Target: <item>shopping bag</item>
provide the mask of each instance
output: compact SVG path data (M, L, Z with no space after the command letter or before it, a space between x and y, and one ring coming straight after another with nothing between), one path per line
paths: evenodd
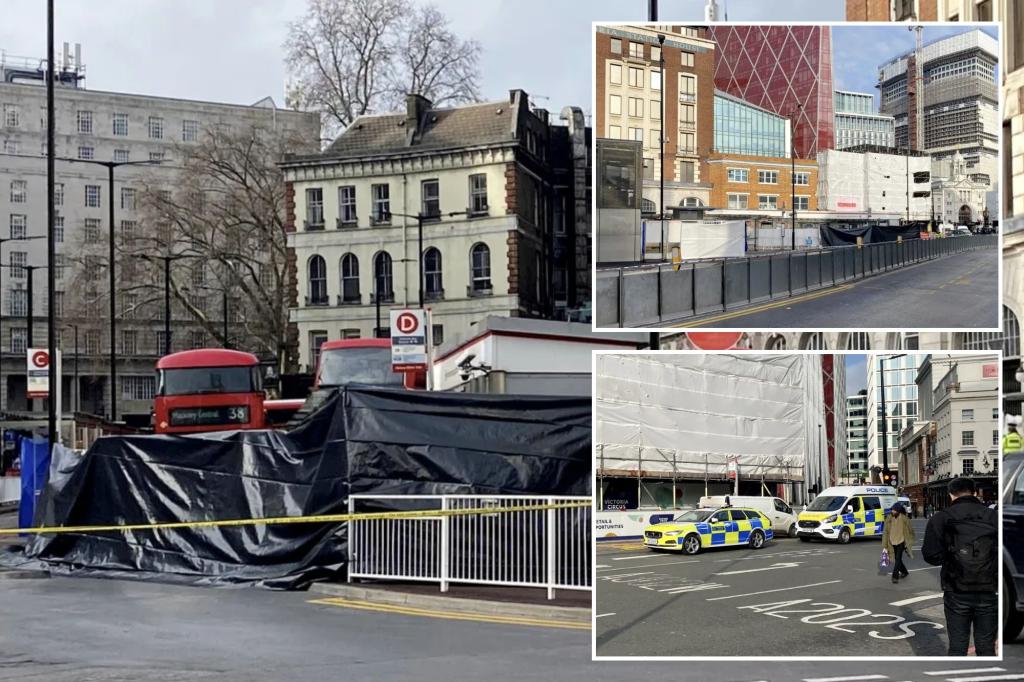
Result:
M879 568L880 572L885 572L889 569L890 565L890 560L888 552L886 549L883 549L880 556L879 564Z

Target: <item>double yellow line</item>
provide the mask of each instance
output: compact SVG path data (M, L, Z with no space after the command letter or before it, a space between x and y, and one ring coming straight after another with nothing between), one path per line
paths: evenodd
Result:
M753 314L776 308L787 306L812 300L847 290L853 287L855 283L851 283L834 287L824 290L789 298L744 309L733 312L679 324L673 326L678 328L701 327L717 322Z
M154 530L168 530L192 528L204 528L317 523L337 523L368 520L434 518L495 514L591 507L592 501L581 500L533 505L517 505L502 507L483 507L441 510L423 510L395 512L353 513L291 517L277 517L155 523L64 526L52 526L0 529L0 535L78 533Z
M443 619L541 627L586 630L591 630L591 623L512 616L488 615L428 609L398 605L383 604L340 598L326 598L307 601L311 604L345 608Z

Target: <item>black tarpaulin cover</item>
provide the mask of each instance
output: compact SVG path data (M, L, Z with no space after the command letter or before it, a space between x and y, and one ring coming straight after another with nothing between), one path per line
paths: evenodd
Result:
M197 436L122 436L101 438L82 457L64 451L58 458L36 514L36 525L104 525L346 513L348 492L445 494L589 494L591 474L590 402L588 398L513 396L420 392L359 387L333 393L301 423L287 432L263 431L216 432ZM61 572L211 584L258 584L269 587L298 588L314 580L344 575L346 531L344 524L287 524L176 530L119 531L35 536L25 550L35 564Z
M865 244L896 241L900 237L906 240L919 238L920 232L929 230L927 223L910 223L900 226L867 225L856 227L836 227L825 225L820 227L822 246L841 246L856 245L858 237L862 237Z

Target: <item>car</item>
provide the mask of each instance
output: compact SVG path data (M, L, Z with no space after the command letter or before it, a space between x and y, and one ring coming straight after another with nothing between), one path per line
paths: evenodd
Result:
M786 535L794 539L797 534L797 515L787 502L778 497L760 496L718 495L720 496L706 496L699 498L698 506L704 508L727 506L737 506L756 509L770 518L773 530L778 532L779 536Z
M1002 462L1004 487L1002 498L1003 512L1003 549L1003 641L1013 642L1024 628L1024 453L1018 452L1005 455Z
M846 544L854 537L880 537L883 531L885 516L897 501L896 489L890 486L878 485L861 486L838 486L827 488L813 500L799 516L797 534L801 541L808 542L816 538Z
M774 538L770 519L756 509L740 507L713 507L687 511L670 521L648 526L644 532L644 545L653 551L662 550L676 551L689 555L695 555L703 549L714 547L743 546L760 549Z

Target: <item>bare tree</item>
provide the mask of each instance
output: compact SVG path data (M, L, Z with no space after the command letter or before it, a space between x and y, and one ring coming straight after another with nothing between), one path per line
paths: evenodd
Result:
M440 104L478 101L478 62L481 49L477 41L460 39L450 28L449 20L433 5L415 5L410 0L309 0L307 14L291 25L285 47L293 81L288 102L297 107L321 111L325 132L333 134L346 127L360 115L399 108L406 93L416 92Z

